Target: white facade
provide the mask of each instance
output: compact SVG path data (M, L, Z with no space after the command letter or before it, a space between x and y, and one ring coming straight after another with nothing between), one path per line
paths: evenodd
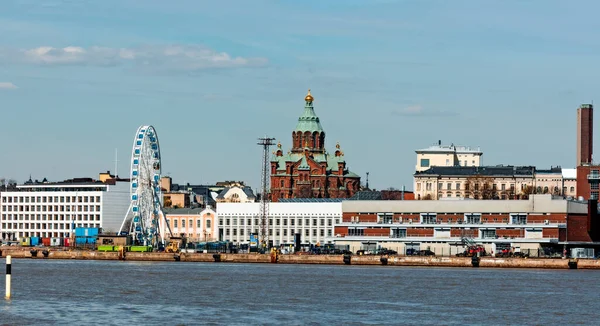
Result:
M71 224L75 227L96 227L103 228L104 232L117 232L128 210L130 202L129 182L118 182L114 185L99 183L71 184L67 183L22 185L16 187L21 191L9 191L0 193L0 232L4 233L13 234L18 238L34 236L43 237L69 237L73 231Z
M294 244L294 233L301 233L301 244L318 244L331 243L333 235L334 225L341 222L342 214L342 202L306 202L298 203L269 203L269 239L276 246L283 244ZM220 240L238 243L249 243L251 233L260 233L260 203L217 203L217 211L219 234Z

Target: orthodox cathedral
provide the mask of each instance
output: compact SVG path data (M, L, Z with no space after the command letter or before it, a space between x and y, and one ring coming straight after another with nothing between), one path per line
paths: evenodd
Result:
M347 169L343 151L338 142L333 155L325 150L325 133L320 123L319 117L315 114L313 104L314 99L309 90L305 98L305 105L304 112L299 118L295 129L292 133L292 149L285 154L280 143L277 144L277 148L271 161L271 198L274 203L281 199L296 198L350 198L360 189L360 176Z

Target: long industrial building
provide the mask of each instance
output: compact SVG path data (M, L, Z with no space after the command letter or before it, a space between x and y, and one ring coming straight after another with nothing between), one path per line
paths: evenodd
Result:
M343 218L341 223L336 224L334 242L340 245L349 245L352 251L374 249L383 247L403 253L409 250L428 250L438 255L456 254L464 250L465 241L482 245L490 252L497 252L502 249L509 248L514 251L529 250L557 249L567 245L571 246L580 243L591 245L599 236L597 201L575 201L549 195L531 195L528 200L473 200L463 199L432 201L342 201Z

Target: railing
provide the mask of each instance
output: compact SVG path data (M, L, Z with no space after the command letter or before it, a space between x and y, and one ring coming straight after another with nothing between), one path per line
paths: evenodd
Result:
M588 174L587 177L588 180L600 180L600 174Z

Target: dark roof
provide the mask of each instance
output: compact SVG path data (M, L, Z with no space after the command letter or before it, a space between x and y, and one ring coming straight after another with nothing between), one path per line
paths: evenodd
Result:
M255 196L252 189L250 187L246 186L245 186L241 188L242 190L249 199L255 198ZM228 191L233 188L237 188L235 187L226 187L218 194L217 199L224 199Z
M413 193L412 191L392 190L373 191L369 190L370 191L360 191L356 193L351 197L346 200L402 200L403 194L406 196L406 194Z
M415 176L424 175L462 176L472 176L476 175L487 176L532 176L535 171L535 167L531 166L506 166L501 165L497 166L488 166L474 167L454 166L450 167L440 166L434 166L427 170L414 173Z
M198 214L202 212L205 208L163 208L163 212L166 214Z
M354 194L355 195L347 199L348 200L381 200L382 198L382 193L379 191L358 191L358 192Z
M344 199L338 198L283 198L278 200L278 202L296 203L317 202L325 202L323 203L330 202L340 202Z

